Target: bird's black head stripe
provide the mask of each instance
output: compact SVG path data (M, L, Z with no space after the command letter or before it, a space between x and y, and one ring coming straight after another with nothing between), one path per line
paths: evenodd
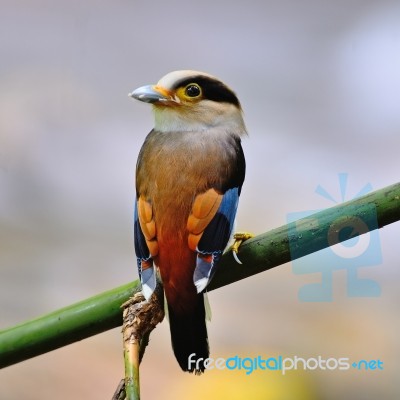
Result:
M240 103L237 97L234 92L221 82L213 78L200 75L187 78L177 82L172 89L176 90L180 87L184 87L191 83L196 83L201 87L204 99L212 100L212 101L228 103L232 104L240 108Z

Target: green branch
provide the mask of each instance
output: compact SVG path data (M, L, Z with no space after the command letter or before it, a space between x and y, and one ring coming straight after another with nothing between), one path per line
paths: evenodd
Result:
M247 241L240 248L239 257L243 264L238 264L234 260L230 251L223 256L220 265L208 289L213 290L229 284L348 239L400 220L400 182L359 198L325 210L295 222L270 231ZM61 309L52 313L7 329L0 332L0 368L8 366L122 325L122 311L120 306L139 290L139 281L130 283ZM355 228L346 236L340 236L341 229L348 226Z

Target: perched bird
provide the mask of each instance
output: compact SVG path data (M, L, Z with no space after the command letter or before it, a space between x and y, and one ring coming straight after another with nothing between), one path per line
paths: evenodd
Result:
M209 355L209 351L203 294L218 265L221 256L231 236L240 194L245 175L245 160L240 140L246 133L240 102L234 92L217 78L202 72L186 70L172 72L164 76L156 85L144 86L133 91L129 96L152 104L155 117L155 126L147 136L139 154L136 169L135 248L144 296L149 299L155 288L157 267L162 280L168 307L172 345L178 362L184 371L199 373L204 371L204 361ZM191 354L191 363L187 362Z

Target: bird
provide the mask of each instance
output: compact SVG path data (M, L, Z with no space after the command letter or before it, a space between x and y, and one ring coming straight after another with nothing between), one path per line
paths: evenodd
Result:
M139 152L136 167L136 194L134 224L134 242L138 268L144 296L149 301L157 283L157 275L161 279L167 304L172 346L176 358L182 370L197 374L204 373L209 352L204 295L207 287L218 267L218 263L231 238L240 195L245 176L246 163L240 139L247 135L241 104L235 92L219 79L207 73L191 70L180 70L168 73L155 84L140 87L129 94L132 98L151 104L154 112L154 127L147 136Z

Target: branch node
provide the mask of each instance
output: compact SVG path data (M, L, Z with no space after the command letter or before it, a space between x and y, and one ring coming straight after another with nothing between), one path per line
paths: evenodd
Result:
M122 329L124 346L125 376L124 383L121 388L126 394L126 399L140 399L139 366L149 339L150 332L164 319L163 288L160 281L148 302L141 292L136 292L129 300L122 304L123 312L123 325Z

